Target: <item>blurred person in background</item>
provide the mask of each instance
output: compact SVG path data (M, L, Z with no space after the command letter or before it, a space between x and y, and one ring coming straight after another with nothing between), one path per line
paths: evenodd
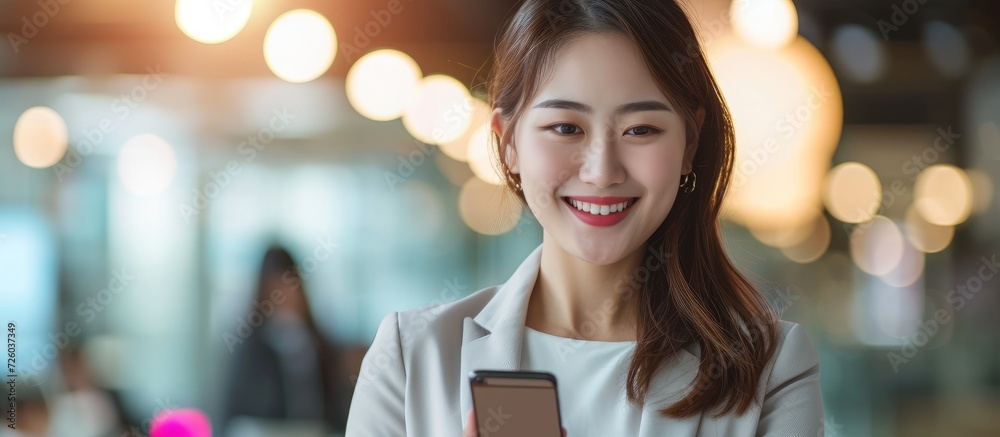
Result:
M223 426L229 429L234 419L241 417L280 422L322 424L328 431L343 432L346 425L347 402L346 385L340 371L339 354L324 338L315 323L296 263L288 251L281 247L272 246L265 253L261 267L255 301L250 310L262 312L263 321L244 342L236 345L230 372L230 382L224 405Z
M110 392L100 384L89 361L85 348L72 345L60 353L59 362L60 378L56 381L61 383L62 391L54 395L51 404L51 424L55 436L100 437L119 434L122 417L114 398Z

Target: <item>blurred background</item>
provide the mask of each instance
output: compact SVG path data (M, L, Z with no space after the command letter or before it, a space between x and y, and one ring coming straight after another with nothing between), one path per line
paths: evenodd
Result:
M384 314L456 300L486 286L502 283L541 240L541 228L511 195L504 195L486 142L484 85L496 32L518 2L449 0L253 1L0 0L0 243L0 321L16 332L18 434L4 426L3 436L147 436L153 416L174 408L196 408L210 418L215 435L340 436L360 362ZM806 326L821 357L827 436L1000 436L1000 198L1000 3L990 0L685 0L736 122L739 157L723 224L730 255L765 292L783 318Z

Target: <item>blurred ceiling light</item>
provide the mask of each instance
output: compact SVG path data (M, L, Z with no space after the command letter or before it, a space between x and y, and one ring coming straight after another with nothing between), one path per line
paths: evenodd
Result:
M850 236L850 251L855 264L863 271L875 276L885 275L895 269L902 259L905 241L901 232L894 222L880 215L867 222L855 227Z
M791 0L733 0L731 7L733 28L736 33L747 42L758 47L768 49L776 49L786 46L794 40L798 31L798 19L795 7Z
M472 98L465 86L455 78L445 75L434 75L423 78L416 100L406 110L403 116L403 124L406 129L413 137L422 142L430 144L441 144L456 140L464 134L471 124Z
M471 113L470 125L463 135L452 141L440 145L441 150L447 155L456 160L461 161L467 161L470 148L473 147L473 142L481 140L479 137L473 138L476 135L484 135L488 134L488 130L484 134L480 128L484 126L488 129L490 113L490 108L485 102L477 98L472 98L473 106Z
M777 248L784 248L793 246L806 240L814 231L814 223L808 222L801 226L789 226L767 227L757 224L749 228L751 235L760 242L769 246Z
M208 44L220 43L231 39L243 29L249 20L252 10L253 0L177 0L175 6L175 21L179 29L189 37L196 41Z
M880 279L887 284L896 287L907 287L915 283L922 277L925 266L925 257L923 252L918 250L908 243L904 241L903 246L902 256L897 266L885 274L880 276Z
M500 185L503 180L500 173L499 166L499 157L497 151L488 140L488 136L489 130L487 126L480 126L473 134L469 142L468 163L474 174L480 179L494 185Z
M337 42L335 31L329 22L317 12L305 9L298 9L281 14L269 27L264 38L264 58L269 69L278 77L291 83L302 83L316 79L328 70L336 56Z
M788 258L794 262L804 264L813 262L819 259L828 249L831 239L831 229L829 221L821 214L809 229L810 231L805 239L792 246L781 248L781 252Z
M467 226L480 234L487 235L499 235L507 232L514 228L519 221L522 211L521 202L511 193L507 192L506 188L487 183L477 178L471 178L465 183L460 192L458 204L460 215Z
M989 174L984 171L978 170L968 170L967 172L973 191L973 198L972 213L981 213L989 209L991 205L994 192L993 182Z
M726 198L724 217L753 229L808 226L822 211L822 182L841 134L843 115L842 96L832 69L816 48L803 38L797 38L789 45L779 50L757 49L731 37L723 37L708 47L710 63L729 106L736 129L737 154L730 194Z
M175 155L169 144L160 137L150 134L142 134L133 137L127 141L120 151L117 160L117 168L119 179L127 190L136 194L144 196L160 193L170 185L177 173L177 163Z
M917 249L926 253L936 253L945 249L952 241L954 234L954 226L940 226L927 222L920 214L912 203L905 214L904 225L906 236L912 245Z
M945 164L939 164L927 167L917 177L914 188L914 203L918 211L924 219L933 224L941 226L948 225L957 225L963 222L970 216L972 207L972 185L964 171L954 166Z
M864 164L853 162L848 162L837 165L827 175L823 193L823 200L830 213L839 220L846 223L861 223L872 219L879 210L882 200L882 188L879 178L873 170Z
M886 68L886 59L884 47L878 36L871 30L866 27L853 24L840 26L833 34L831 44L832 48L831 53L839 71L842 75L855 82L868 83L875 81L882 77Z
M16 121L13 132L13 146L16 157L25 165L34 168L47 168L57 163L64 155L67 150L68 142L68 136L66 123L60 115L52 109L47 107L38 106L27 109Z
M378 121L388 121L402 116L404 111L417 97L422 77L422 73L416 62L405 53L390 49L381 49L367 54L356 61L347 74L345 83L347 98L356 111L370 119Z
M930 21L923 28L925 42L924 46L931 61L945 75L953 78L962 76L967 71L970 58L969 51L964 37L959 31L949 24L939 21Z

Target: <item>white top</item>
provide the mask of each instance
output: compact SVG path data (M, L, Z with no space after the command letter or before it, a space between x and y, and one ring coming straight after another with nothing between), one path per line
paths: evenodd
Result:
M615 342L580 340L557 336L541 332L525 326L520 366L523 371L543 371L552 373L556 377L561 419L568 436L587 436L638 435L642 412L626 402L625 382L627 371L636 342L632 341Z

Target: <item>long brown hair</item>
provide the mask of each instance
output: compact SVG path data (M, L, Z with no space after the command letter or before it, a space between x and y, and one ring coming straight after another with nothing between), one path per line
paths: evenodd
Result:
M698 135L698 147L692 163L699 182L693 192L679 194L668 216L648 240L645 266L663 264L637 281L625 281L625 288L636 300L636 345L627 376L627 397L633 405L644 405L650 383L657 371L685 347L696 343L700 348L700 363L693 389L677 402L658 411L665 417L684 417L715 408L716 414L743 413L755 402L762 372L775 353L778 319L762 294L731 263L723 248L718 220L724 196L732 175L735 151L733 125L727 107L684 11L673 0L527 0L506 25L496 44L494 62L488 85L488 104L499 110L506 123L502 138L491 131L507 186L526 205L525 193L515 188L521 177L510 172L506 159L506 147L511 147L516 122L537 91L558 50L585 32L615 31L629 38L638 48L658 86L685 120L686 133L698 130L696 112L702 107L706 114Z

